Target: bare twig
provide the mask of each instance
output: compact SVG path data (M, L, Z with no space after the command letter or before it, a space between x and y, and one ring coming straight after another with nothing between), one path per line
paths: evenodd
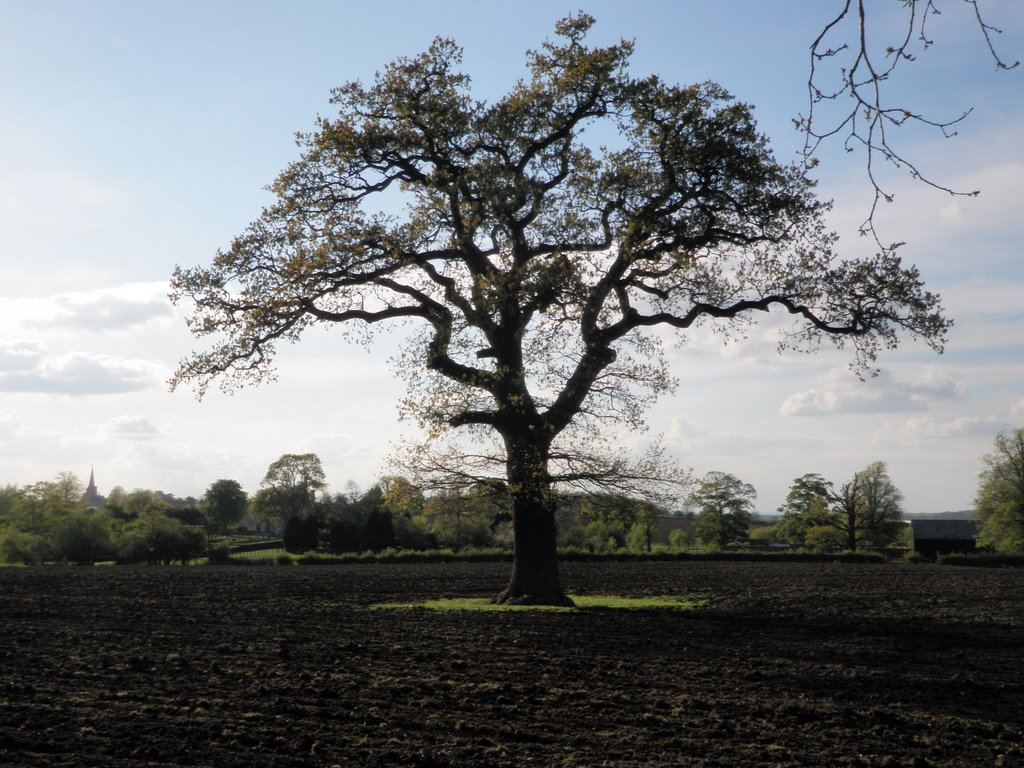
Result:
M875 194L868 215L860 227L861 234L873 237L883 251L891 251L895 246L883 246L875 226L875 217L880 201L892 202L893 194L884 187L877 174L877 158L881 159L931 187L958 196L977 196L978 190L957 190L928 176L895 145L890 131L908 124L915 124L939 131L945 139L955 137L957 126L972 113L971 107L950 119L932 119L912 109L910 104L889 104L885 86L902 63L916 61L916 50L927 50L933 43L926 33L929 17L941 14L937 0L902 0L906 23L895 42L885 46L882 61L874 54L883 49L876 44L869 14L877 14L879 9L868 10L869 0L844 0L841 10L823 28L810 47L807 114L799 116L794 122L804 134L803 159L808 168L816 164L819 148L826 139L842 135L846 152L855 152L859 145L866 153L866 171ZM961 0L972 8L974 18L998 71L1018 68L1019 62L1007 63L996 50L992 39L1002 31L985 21L977 0ZM849 108L830 121L820 114L827 103L839 103L841 99L848 99ZM820 67L827 62L839 65L838 82L831 85Z

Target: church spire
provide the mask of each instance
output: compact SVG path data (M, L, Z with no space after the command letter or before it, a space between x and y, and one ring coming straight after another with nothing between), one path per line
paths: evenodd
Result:
M84 499L85 503L88 508L96 508L102 505L105 499L99 495L95 482L94 473L94 468L91 468L89 482L84 494Z

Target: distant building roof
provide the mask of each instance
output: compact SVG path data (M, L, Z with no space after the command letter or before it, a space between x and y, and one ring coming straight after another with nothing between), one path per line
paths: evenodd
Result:
M970 540L975 538L977 534L977 522L972 520L951 520L947 519L933 520L916 520L911 520L912 535L915 540Z

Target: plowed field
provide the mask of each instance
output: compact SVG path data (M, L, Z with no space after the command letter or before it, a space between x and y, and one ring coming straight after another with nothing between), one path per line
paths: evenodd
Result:
M1024 571L897 565L690 562L630 564L567 564L563 572L571 592L694 595L711 601L697 612L451 613L367 609L379 601L498 593L507 575L507 564L307 566L303 567L0 569L0 765L100 767L209 766L219 768L366 766L1024 766Z

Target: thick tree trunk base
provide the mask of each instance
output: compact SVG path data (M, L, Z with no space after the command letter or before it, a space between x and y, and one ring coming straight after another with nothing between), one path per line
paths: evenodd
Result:
M561 584L557 557L552 549L549 556L540 560L527 560L517 557L514 563L510 581L506 589L494 598L492 602L501 605L541 605L570 607L574 606L573 601L564 594Z

